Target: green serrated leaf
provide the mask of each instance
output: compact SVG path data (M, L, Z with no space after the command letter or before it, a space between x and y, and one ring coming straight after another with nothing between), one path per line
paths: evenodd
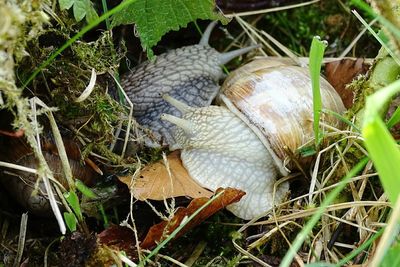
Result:
M59 0L60 9L62 10L66 10L71 8L75 1L73 0Z
M227 19L222 14L215 12L215 1L211 0L137 0L126 8L113 16L112 23L112 27L124 24L130 24L134 23L140 38L143 49L148 52L146 53L150 59L153 55L151 48L158 43L163 35L171 30L177 30L181 27L185 27L190 22L200 19L219 20L226 23Z
M80 21L85 17L86 13L86 0L75 0L74 3L73 8L73 12L75 20L79 22Z
M86 0L86 20L89 24L90 23L94 21L99 17L96 11L93 6L92 2L90 0Z

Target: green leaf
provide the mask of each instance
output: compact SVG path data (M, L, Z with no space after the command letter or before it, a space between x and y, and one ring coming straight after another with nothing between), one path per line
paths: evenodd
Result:
M98 19L99 16L98 15L91 2L92 1L87 0L86 3L86 20L89 24L90 23Z
M76 231L76 228L77 224L75 215L73 213L65 212L64 211L63 217L64 215L64 219L69 230L72 232Z
M64 193L64 196L68 203L71 207L75 213L78 218L79 221L82 221L83 218L80 206L79 199L75 192L71 191L69 192Z
M89 0L59 0L60 10L65 10L69 9L73 6L73 11L74 17L76 21L81 21L86 15L86 19L89 24L97 19L98 19L98 15L96 11L93 6L92 2Z
M74 3L73 7L73 11L74 17L76 21L80 21L85 17L86 13L86 0L75 0Z
M76 187L82 194L91 199L95 199L97 197L95 193L89 188L81 181L77 179L75 182L75 185Z
M70 9L74 3L74 0L59 0L60 9L63 10Z
M163 35L171 30L177 30L181 27L185 27L190 22L200 19L219 20L223 22L227 22L227 19L222 16L222 14L215 12L215 2L212 0L138 0L130 5L126 8L113 16L112 27L123 24L136 24L136 28L140 38L143 49L148 52L146 53L150 59L153 55L151 48L158 43Z
M398 242L388 250L380 265L380 267L385 267L400 266L400 242Z

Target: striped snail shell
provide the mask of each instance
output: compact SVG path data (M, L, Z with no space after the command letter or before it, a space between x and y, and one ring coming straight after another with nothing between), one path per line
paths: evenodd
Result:
M267 58L257 60L245 65L231 73L223 85L218 97L221 105L197 108L192 107L169 96L163 97L171 104L178 108L183 114L181 118L166 114L161 118L179 126L175 132L176 144L171 149L182 149L181 156L183 164L193 178L203 186L212 190L222 187L235 187L247 193L239 202L226 207L237 216L244 219L251 219L264 213L283 200L288 191L288 182L278 186L274 194L274 185L277 177L288 174L293 165L288 163L288 151L301 162L297 149L314 138L313 127L313 106L311 81L308 69L289 65ZM334 89L328 82L321 78L321 95L323 109L329 109L338 113L343 113L345 109L341 99ZM326 115L323 119L327 124L339 127L341 123L335 118Z

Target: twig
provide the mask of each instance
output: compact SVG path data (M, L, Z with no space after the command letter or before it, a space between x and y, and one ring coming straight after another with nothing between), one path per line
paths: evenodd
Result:
M296 8L313 4L318 2L321 0L315 0L307 2L298 4L289 5L281 7L272 8L260 10L245 12L229 14L224 15L227 16L225 17L231 18L235 16L247 16L259 14L264 14L268 13L281 11L285 10L292 9Z
M18 248L16 257L13 266L16 267L20 266L21 261L22 259L25 243L26 233L28 217L28 213L23 213L21 219L20 225L20 229L18 243Z

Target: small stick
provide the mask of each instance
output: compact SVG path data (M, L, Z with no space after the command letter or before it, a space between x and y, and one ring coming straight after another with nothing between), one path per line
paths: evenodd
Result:
M21 261L22 259L25 243L26 233L28 217L28 213L23 213L21 219L19 236L18 243L18 248L17 253L13 266L15 267L20 266Z

